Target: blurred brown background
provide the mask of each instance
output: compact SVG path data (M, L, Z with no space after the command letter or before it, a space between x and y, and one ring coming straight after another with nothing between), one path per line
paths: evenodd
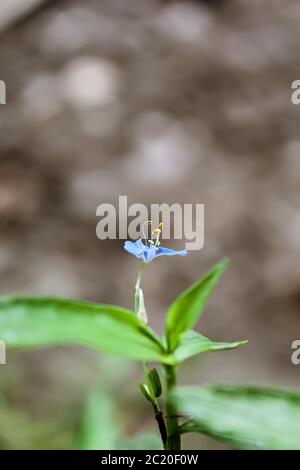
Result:
M300 107L291 104L291 82L299 78L300 6L299 1L235 0L227 1L107 0L15 1L2 0L0 6L0 78L7 83L7 104L0 107L0 294L20 292L37 295L56 295L131 306L138 261L123 251L123 241L99 241L96 237L96 207L103 202L117 203L118 195L128 195L129 203L205 203L205 248L185 258L160 258L146 269L143 284L152 326L162 332L165 308L179 293L222 257L229 256L231 264L200 322L200 332L216 340L249 339L248 347L236 351L206 355L189 361L181 370L181 383L207 382L260 383L295 388L300 386L300 368L291 364L291 341L300 338L299 198L300 142L299 133ZM8 352L7 365L0 368L0 448L76 448L85 403L91 391L98 387L108 389L125 437L146 429L157 431L150 411L136 387L142 371L138 365L78 348L61 348L37 352ZM192 436L184 438L186 447L220 448L212 441ZM179 241L167 245L181 250L182 245Z

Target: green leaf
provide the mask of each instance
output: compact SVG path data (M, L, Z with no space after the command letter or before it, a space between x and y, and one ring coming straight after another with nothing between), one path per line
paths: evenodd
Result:
M223 260L217 265L207 274L179 296L177 300L173 303L167 313L166 332L166 336L170 352L173 352L187 331L193 328L198 321L203 311L214 288L218 282L228 264L228 260Z
M152 330L148 327L131 311L115 306L96 304L86 302L49 298L5 297L0 300L0 338L9 347L27 348L42 347L72 343L94 348L98 350L143 361L151 361L172 362L172 358L167 356L159 339Z
M227 443L234 447L244 449L300 449L300 394L288 391L254 387L207 386L202 388L184 388L176 391L173 396L180 412L189 415L193 420L183 424L180 432L199 432L210 436Z
M174 353L175 358L179 363L189 358L198 354L211 351L226 350L234 349L245 345L248 341L230 342L232 343L220 342L215 342L193 331L189 331L183 341L177 348Z

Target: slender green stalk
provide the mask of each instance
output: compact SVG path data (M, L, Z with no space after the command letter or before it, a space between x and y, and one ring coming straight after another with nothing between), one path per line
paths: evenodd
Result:
M146 263L142 263L142 265L138 273L137 279L135 285L134 307L135 314L136 313L138 313L141 307L144 307L144 305L141 305L141 283L142 275L146 265ZM142 298L143 300L143 295Z
M144 261L138 273L137 280L135 286L135 307L134 305L135 313L147 324L147 315L144 300L143 292L140 286L142 275L146 264ZM150 401L152 405L159 430L162 442L164 449L167 449L167 432L165 422L162 411L160 409L158 402L156 397L151 393L150 397L145 397ZM147 383L147 379L149 371L146 363L143 364L144 373Z
M181 450L181 444L179 428L178 417L178 411L176 406L171 399L170 395L176 386L176 367L165 365L166 390L166 401L167 423L168 440L167 443L167 450Z

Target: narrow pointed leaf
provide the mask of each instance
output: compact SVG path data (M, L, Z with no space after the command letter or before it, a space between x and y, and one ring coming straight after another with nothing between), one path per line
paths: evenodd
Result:
M224 260L217 265L207 274L179 296L171 306L167 314L166 331L166 335L169 348L170 351L174 351L186 333L196 325L204 309L213 290L223 273L228 263L227 260Z
M181 425L181 432L198 432L211 436L236 448L245 449L300 449L300 394L283 390L252 387L208 386L200 388L189 387L178 390L173 396L180 412L189 415L193 420Z
M94 348L98 350L143 361L148 360L168 362L168 358L165 354L160 341L153 331L149 328L131 311L115 306L96 304L86 302L49 298L5 297L0 300L0 339L5 342L7 347L25 348L43 347L73 343Z
M183 340L177 348L174 353L175 358L179 363L191 357L205 352L214 351L235 349L244 345L248 342L247 341L229 342L231 343L223 342L215 342L193 331L190 331Z

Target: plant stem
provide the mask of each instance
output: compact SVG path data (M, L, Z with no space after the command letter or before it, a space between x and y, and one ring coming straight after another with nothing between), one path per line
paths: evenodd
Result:
M163 416L163 415L156 400L152 401L152 405L154 410L160 433L164 449L167 450L181 450L181 444L179 428L177 407L176 406L171 399L171 393L176 387L176 367L174 366L165 365L166 391L166 401L167 423L167 430ZM143 295L142 291L140 287L142 274L147 263L143 263L138 273L137 280L135 286L135 313L143 319L147 324L147 316L144 304Z
M160 434L164 450L168 449L167 448L167 431L165 422L163 414L161 410L158 402L152 391L149 391L151 395L151 400L150 400L146 397L148 401L151 401L151 404L154 411L155 419L156 419ZM146 384L148 382L148 378L149 370L146 362L145 364L144 362L143 367ZM144 396L146 395L143 392Z
M167 445L167 450L181 450L181 444L179 428L177 407L176 406L171 399L171 392L175 389L176 385L176 367L167 365L165 367L166 389L166 401L167 423L168 438Z
M135 313L137 313L139 308L139 302L140 298L139 296L139 292L141 281L142 274L144 269L146 265L147 264L143 262L138 274L135 286L135 306L134 304Z
M160 434L164 450L168 449L167 448L167 431L164 419L163 414L160 409L156 401L154 404L153 402L153 407L155 414L155 419L156 419Z

